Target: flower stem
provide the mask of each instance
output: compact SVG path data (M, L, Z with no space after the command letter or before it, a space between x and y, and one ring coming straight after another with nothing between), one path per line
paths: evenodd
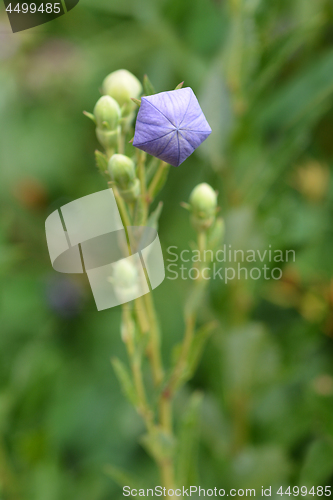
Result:
M165 168L168 168L169 164L161 160L158 168L149 186L147 196L149 200L153 200L156 189L160 181L164 174Z
M155 385L159 386L162 382L164 375L161 358L160 349L160 332L156 316L156 314L152 298L151 292L144 295L144 301L146 308L148 318L150 327L150 343L148 348L152 366L153 377Z
M170 459L165 459L160 465L162 482L167 492L170 490L174 490L175 486L174 477L174 470L173 461ZM170 496L169 497L168 492L166 498L170 500L176 497L173 496Z
M196 318L195 314L191 312L191 314L187 316L185 324L185 333L182 346L180 355L177 363L175 367L172 375L168 384L168 392L170 393L170 397L172 397L176 390L180 382L187 364L187 359L191 346L194 335L195 322Z
M148 432L153 428L153 420L152 413L147 402L141 367L141 358L135 347L134 336L134 330L135 328L131 311L126 304L122 306L122 315L123 327L126 332L124 339L127 349L132 371L135 388L138 400L138 410L146 425Z
M146 183L146 173L145 168L146 154L145 152L140 152L138 155L137 169L137 173L140 183L141 195L142 201L143 207L142 205L143 211L143 220L146 221L148 214L147 192Z

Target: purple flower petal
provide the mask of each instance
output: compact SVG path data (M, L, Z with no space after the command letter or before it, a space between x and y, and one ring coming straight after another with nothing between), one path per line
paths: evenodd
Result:
M211 129L201 109L196 97L190 87L180 89L148 96L141 99L141 104L136 123L133 145L138 148L174 166L178 166L211 134Z

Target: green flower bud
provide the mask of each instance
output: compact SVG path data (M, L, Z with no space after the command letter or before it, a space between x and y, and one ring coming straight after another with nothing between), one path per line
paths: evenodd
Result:
M131 261L127 259L123 259L113 264L113 269L112 280L115 286L124 289L128 289L134 286L138 286L138 271Z
M138 198L140 194L140 183L139 179L136 178L128 189L122 189L118 188L120 194L126 203L131 203L135 202Z
M121 113L119 105L116 100L109 96L102 96L97 102L94 109L94 114L96 121L97 128L102 130L106 130L113 131L117 129L119 122Z
M111 96L103 96L98 101L94 109L94 115L97 127L96 130L96 136L101 145L107 150L116 147L119 129L119 123L121 112L118 104Z
M123 189L127 189L128 185L133 182L136 176L135 173L135 166L133 161L128 157L122 154L114 154L110 159L108 165L108 169L112 179Z
M140 193L140 181L136 178L134 162L128 157L124 155L120 154L114 154L110 159L108 165L108 170L112 179L116 184L120 194L126 202L131 203L135 201L138 197Z
M133 298L133 296L137 295L139 290L140 283L138 270L133 263L128 259L123 259L113 264L113 269L112 276L108 278L108 281L113 284L116 294L121 301L122 302L127 302Z
M190 196L189 202L191 214L191 221L194 227L198 231L206 231L213 223L215 219L217 210L217 195L213 188L206 183L202 183L195 187Z
M140 82L133 74L126 70L123 69L113 72L105 78L102 88L103 90L103 94L113 97L123 109L123 116L127 115L135 108L135 104L131 100L131 98L139 98L143 90Z

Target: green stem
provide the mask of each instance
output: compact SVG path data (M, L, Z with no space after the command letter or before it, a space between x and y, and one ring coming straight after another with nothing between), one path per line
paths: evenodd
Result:
M166 491L173 490L175 489L174 472L173 460L167 459L165 461L161 462L160 466L161 472L161 476L163 484L166 489ZM166 498L170 500L176 497L167 495Z
M123 131L119 133L118 134L118 154L124 154L125 152L125 143L126 135Z
M188 315L185 321L185 333L181 350L179 358L177 363L171 376L170 380L168 384L167 392L170 398L173 396L181 379L183 373L186 367L187 359L190 349L194 335L194 332L196 317L194 313Z
M147 198L151 201L154 199L154 195L156 188L162 177L164 173L165 168L168 168L168 163L165 162L161 160L158 168L149 186L147 195L148 194Z
M140 182L141 197L142 201L142 206L143 214L142 216L145 224L148 214L147 192L146 181L146 168L145 170L146 153L141 151L138 155L137 170L138 177Z
M160 350L160 332L158 324L156 317L156 313L152 299L151 292L144 295L144 301L146 308L148 318L150 327L150 343L148 347L149 354L151 361L154 382L157 387L161 384L164 377L164 373L162 365Z
M123 224L124 224L126 232L127 232L127 226L131 226L132 225L131 221L130 216L125 203L123 199L120 195L114 183L110 182L109 181L109 186L112 187L116 200L117 204Z
M135 388L138 400L138 410L146 425L148 431L153 430L153 420L152 413L147 402L147 399L143 379L141 367L141 358L138 353L135 346L133 326L134 326L131 311L126 303L122 308L122 319L124 327L126 331L125 341L131 366L134 383Z

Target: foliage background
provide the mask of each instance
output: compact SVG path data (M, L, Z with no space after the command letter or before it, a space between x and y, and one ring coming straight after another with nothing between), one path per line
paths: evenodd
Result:
M92 124L81 113L93 109L103 77L113 70L126 67L141 79L146 72L158 91L172 89L182 80L196 92L214 133L180 169L173 169L160 198L165 202L159 231L164 250L171 244L185 250L194 236L186 212L180 206L198 182L207 181L220 191L219 199L226 222L226 243L238 248L296 249L296 263L282 264L283 280L234 281L226 285L218 279L210 283L209 295L200 312L203 319L216 316L221 324L210 340L196 376L176 402L176 426L181 427L184 444L180 458L187 484L226 488L299 485L330 485L333 481L333 333L332 230L333 192L331 175L333 148L333 7L331 1L241 0L83 0L69 14L41 27L13 35L3 10L0 17L0 160L1 164L0 291L0 467L1 499L44 500L101 500L122 498L121 489L114 479L117 474L107 463L130 472L134 485L153 486L160 483L151 461L138 442L143 429L141 422L123 396L110 364L110 355L126 356L119 334L120 309L97 312L85 277L59 275L51 269L45 241L44 222L49 213L69 201L106 187L94 166L93 152L97 145ZM189 282L167 280L154 292L163 330L164 358L169 361L173 345L182 338L182 306ZM203 395L199 411L185 413L191 391Z

